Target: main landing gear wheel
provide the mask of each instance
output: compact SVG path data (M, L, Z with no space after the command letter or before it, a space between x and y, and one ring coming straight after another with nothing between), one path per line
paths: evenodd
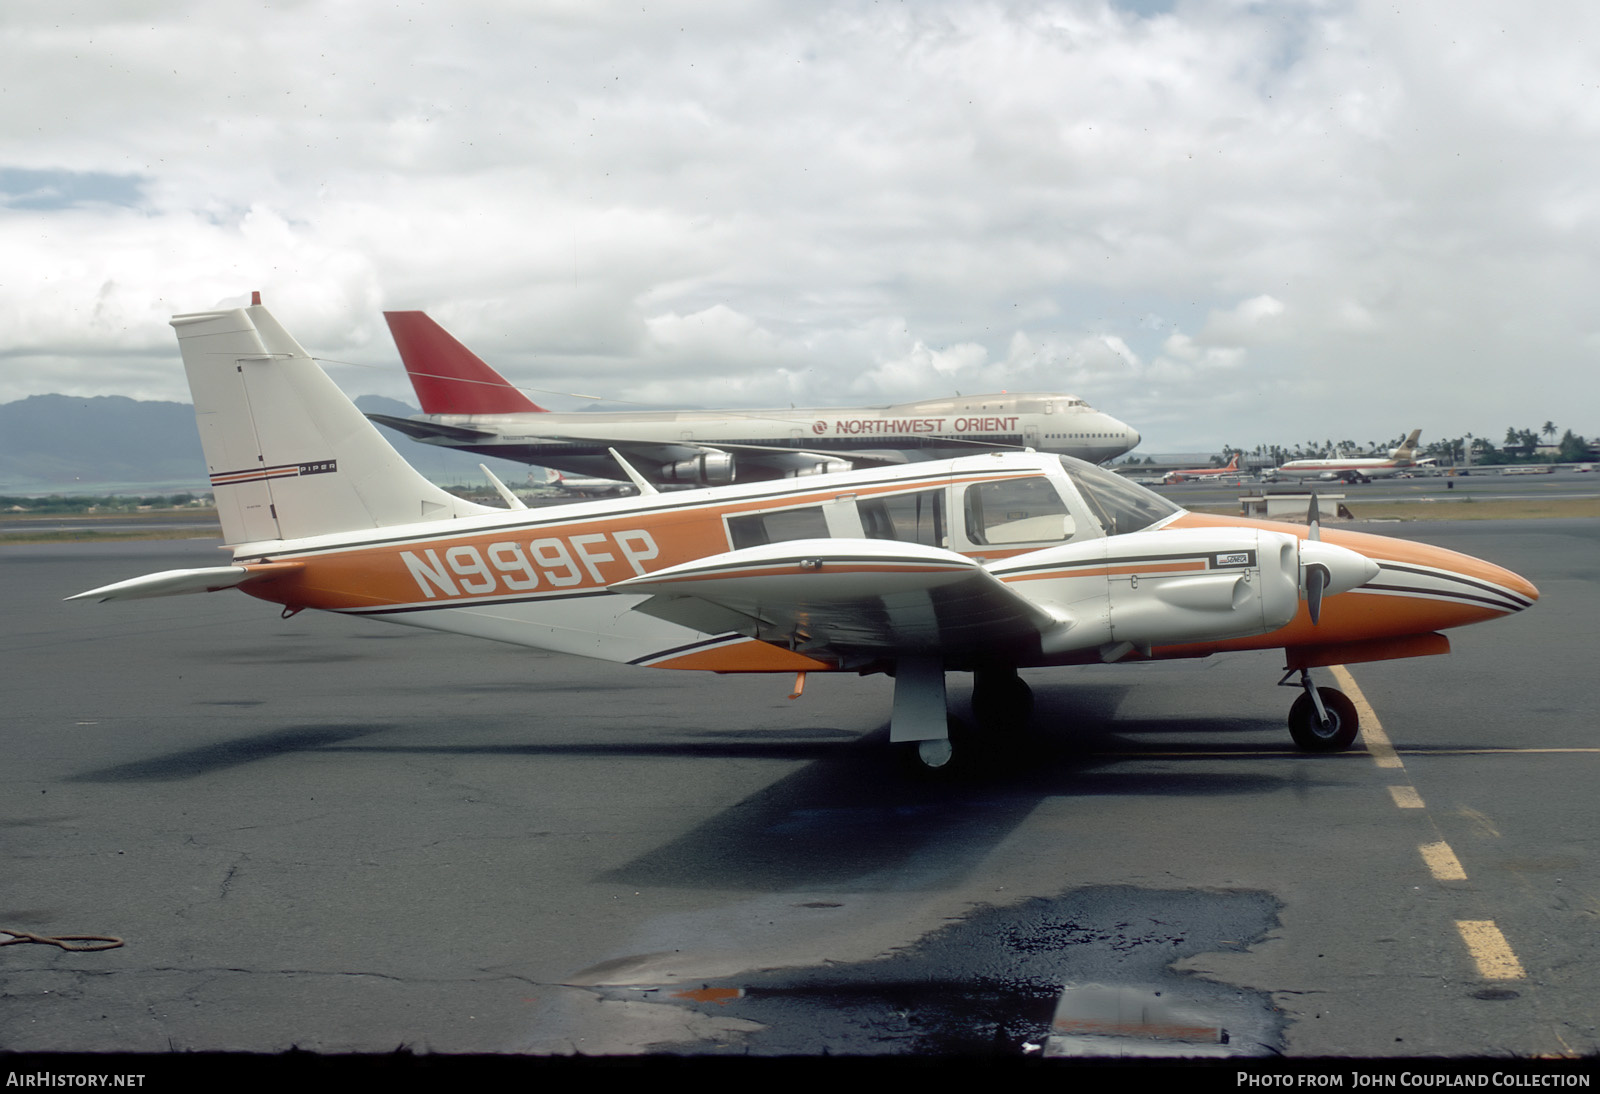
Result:
M1320 687L1315 689L1327 716L1326 722L1319 718L1316 706L1309 692L1302 694L1292 705L1288 718L1289 730L1297 746L1302 750L1314 752L1329 752L1347 750L1356 738L1359 728L1359 718L1353 702L1341 692L1333 688Z
M980 726L987 730L1006 732L1020 730L1026 727L1034 707L1034 697L1031 687L1013 671L1008 673L981 673L976 677L971 702L974 718Z

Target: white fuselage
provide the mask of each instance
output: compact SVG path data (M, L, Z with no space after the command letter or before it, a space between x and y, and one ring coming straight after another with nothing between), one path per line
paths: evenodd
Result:
M1368 478L1389 477L1415 465L1410 461L1375 458L1352 458L1348 459L1308 459L1291 461L1272 471L1271 475L1293 478L1335 478L1347 474Z
M698 449L719 448L770 463L787 459L803 465L807 453L849 458L850 453L901 451L916 459L975 453L994 448L1025 448L1068 455L1098 463L1127 452L1140 442L1137 430L1067 394L1033 393L985 395L927 400L893 406L607 413L529 413L486 415L426 415L413 420L480 431L491 436L462 439L446 437L424 438L429 443L585 472L608 466L607 447L679 450L673 458L687 459ZM581 461L589 458L607 461L587 468Z

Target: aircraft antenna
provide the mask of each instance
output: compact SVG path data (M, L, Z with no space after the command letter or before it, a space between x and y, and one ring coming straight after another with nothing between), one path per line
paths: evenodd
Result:
M614 448L608 448L607 451L637 488L641 496L658 494L659 490L647 480Z
M490 469L486 464L480 463L479 467L487 477L491 484L507 504L508 508L515 510L523 510L528 508Z

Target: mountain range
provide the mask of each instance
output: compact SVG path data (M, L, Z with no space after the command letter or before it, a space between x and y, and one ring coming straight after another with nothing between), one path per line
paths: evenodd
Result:
M48 393L0 404L0 494L30 495L69 494L209 492L209 486L192 404L136 400L121 396L78 397ZM432 480L445 484L484 482L478 463L485 462L509 485L526 480L527 465L422 445L385 428L381 430L407 461ZM398 400L368 394L354 401L365 412L408 417L421 411Z

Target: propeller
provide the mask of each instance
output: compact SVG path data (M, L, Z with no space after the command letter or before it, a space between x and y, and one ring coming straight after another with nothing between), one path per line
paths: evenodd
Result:
M1319 625L1322 598L1326 587L1329 575L1326 569L1320 566L1308 566L1306 572L1306 595L1310 620L1313 626ZM1320 542L1320 513L1317 493L1312 490L1308 508L1308 541Z
M1316 626L1320 621L1322 602L1325 595L1342 593L1360 586L1378 576L1379 566L1373 560L1353 550L1321 541L1319 511L1317 497L1313 493L1308 510L1309 531L1306 538L1300 541L1299 559L1302 585L1311 623Z
M1313 626L1318 625L1323 595L1328 582L1329 574L1323 566L1308 566L1306 572L1306 596L1310 620Z

